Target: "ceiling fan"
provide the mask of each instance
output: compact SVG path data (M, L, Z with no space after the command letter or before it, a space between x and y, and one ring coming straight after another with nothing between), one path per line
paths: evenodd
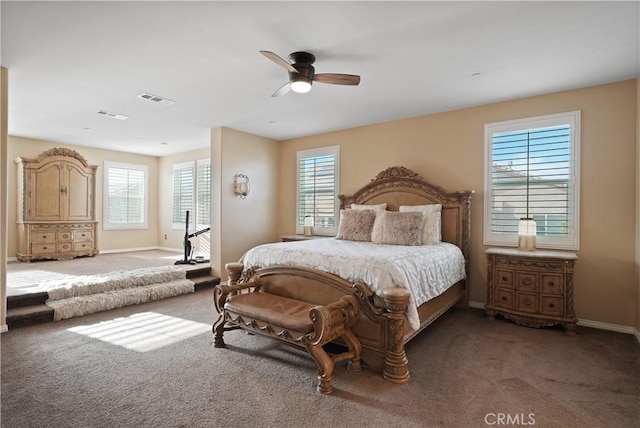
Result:
M307 52L296 52L292 53L288 56L289 62L272 52L262 50L260 53L275 63L287 70L289 74L289 81L273 93L271 97L278 97L283 95L292 90L298 93L304 93L309 92L314 81L323 83L356 86L360 83L360 76L348 74L328 73L315 74L315 69L312 64L315 62L315 56Z

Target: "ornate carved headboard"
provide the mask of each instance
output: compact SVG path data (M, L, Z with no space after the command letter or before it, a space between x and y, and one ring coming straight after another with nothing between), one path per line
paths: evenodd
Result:
M442 237L443 241L455 244L461 249L467 262L467 270L469 265L470 243L470 203L474 191L468 191L446 192L443 188L425 181L421 176L409 169L403 167L395 166L380 172L374 179L352 195L339 195L341 209L350 208L352 203L361 204L377 204L385 202L388 210L398 210L401 205L415 205L442 204Z

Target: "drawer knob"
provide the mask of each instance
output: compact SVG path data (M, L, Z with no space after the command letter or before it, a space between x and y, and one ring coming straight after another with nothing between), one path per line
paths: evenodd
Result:
M502 296L501 298L503 301L507 301L507 297L506 296Z
M507 281L508 278L505 276L503 276L502 279L502 281Z
M554 308L555 307L554 303L549 303L549 308Z
M46 246L42 248L45 250L48 248Z

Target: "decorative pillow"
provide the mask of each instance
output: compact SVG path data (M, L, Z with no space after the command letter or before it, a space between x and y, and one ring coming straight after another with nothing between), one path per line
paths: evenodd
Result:
M441 218L442 204L433 204L431 205L403 206L398 207L400 212L421 212L423 215L424 224L422 234L422 245L427 245L436 244L441 242Z
M358 210L371 210L375 211L377 217L380 213L386 211L387 205L386 203L382 203L380 204L370 204L372 205L366 204L361 205L357 204L353 204L351 205L351 209Z
M424 221L422 212L409 212L385 211L376 217L371 236L371 242L381 244L386 244L416 246L421 245L422 232Z
M338 233L336 239L356 241L371 241L371 234L376 215L373 210L365 210L349 209L340 211L340 220Z

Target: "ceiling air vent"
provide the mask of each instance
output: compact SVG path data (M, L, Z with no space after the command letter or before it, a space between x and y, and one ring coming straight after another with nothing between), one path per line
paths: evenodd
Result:
M174 103L174 101L155 95L148 93L143 93L138 96L138 98L139 98L154 102L155 103L163 105L170 105Z
M97 113L102 115L116 119L123 120L127 120L128 118L128 116L123 115L110 112L103 110L99 110Z

